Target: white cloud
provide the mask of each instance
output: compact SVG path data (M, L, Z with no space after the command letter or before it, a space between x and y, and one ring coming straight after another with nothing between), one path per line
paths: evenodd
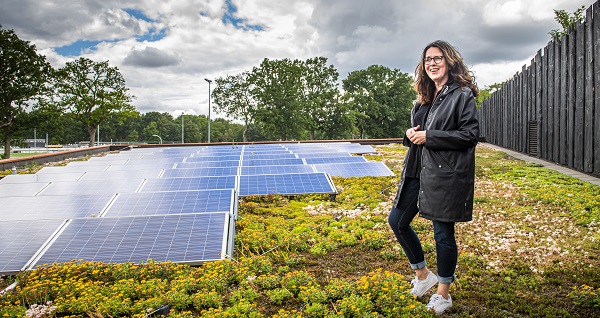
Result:
M377 63L412 74L421 49L432 40L443 39L458 47L466 61L475 71L479 85L484 86L503 81L515 74L550 40L549 31L560 27L554 19L553 9L563 9L571 12L582 5L589 6L595 1L585 0L577 3L571 0L459 0L451 2L444 0L382 0L375 2L359 0L230 0L237 9L233 16L246 28L237 28L230 23L224 24L222 18L228 8L225 0L135 0L75 1L68 4L57 0L0 0L0 19L3 28L14 29L21 38L33 42L56 68L75 58L58 55L53 49L81 40L104 41L84 56L99 61L109 60L111 65L119 67L136 99L133 104L142 112L152 111L203 114L208 113L208 85L203 78L215 78L250 70L264 59L326 57L339 70L341 80L350 72ZM125 10L135 10L145 15L149 21L132 16ZM139 37L163 31L163 38ZM247 26L260 26L261 32Z

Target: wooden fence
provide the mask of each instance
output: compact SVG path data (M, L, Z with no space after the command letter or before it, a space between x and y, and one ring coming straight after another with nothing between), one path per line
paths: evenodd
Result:
M543 50L539 50L529 66L523 66L523 70L510 79L483 104L479 110L481 135L487 142L588 173L600 176L600 1L587 8L585 20L571 27L566 36L549 42Z

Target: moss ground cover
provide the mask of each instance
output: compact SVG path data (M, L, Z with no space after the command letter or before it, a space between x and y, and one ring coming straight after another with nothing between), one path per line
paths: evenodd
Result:
M76 261L65 264L56 264L0 279L0 287L4 288L16 280L18 288L0 297L0 317L67 317L142 317L163 305L169 305L171 317L433 317L424 307L432 291L420 299L408 295L412 273L402 252L387 224L387 217L396 189L397 177L376 178L334 178L339 194L334 197L321 195L248 197L240 201L234 259L209 263L196 267L173 263L107 264ZM497 151L479 146L477 152L475 207L474 221L457 225L457 238L460 252L457 270L457 282L450 288L455 304L444 317L600 317L599 225L600 211L600 187L587 184L541 167L515 160ZM436 272L435 248L430 221L417 219L413 227L421 236L428 265ZM380 154L369 159L383 161L399 175L406 148L399 145L376 146Z

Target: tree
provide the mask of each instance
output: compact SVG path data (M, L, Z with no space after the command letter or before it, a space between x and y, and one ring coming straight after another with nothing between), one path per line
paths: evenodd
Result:
M306 127L310 134L310 140L315 139L315 131L327 131L338 130L331 125L338 121L342 125L344 121L343 115L347 113L338 111L339 102L337 103L339 93L337 81L339 74L333 65L327 66L327 58L323 57L317 57L307 60L302 64L303 84L303 100L304 104L302 108L306 122Z
M302 109L301 95L302 89L302 70L300 61L287 59L279 60L272 60L264 59L259 67L254 67L249 79L253 85L252 94L255 98L257 102L257 106L256 119L260 121L268 138L273 139L278 138L282 140L295 139L300 139L303 133L304 120Z
M366 134L370 138L381 138L397 136L410 126L410 111L417 94L412 87L412 79L409 74L401 72L397 69L390 69L384 66L372 65L366 69L351 72L343 81L344 95L344 102L347 103L353 114L356 126L362 139Z
M560 40L563 36L567 35L569 27L579 21L584 21L583 13L585 10L585 6L581 6L581 7L577 9L571 14L564 10L560 10L554 9L555 16L555 20L562 26L562 30L555 29L549 32L552 39L556 39Z
M96 62L82 57L75 61L67 62L65 66L57 71L54 76L53 95L46 101L44 105L57 107L72 116L78 121L83 123L88 132L90 147L94 145L96 131L98 126L107 120L114 114L119 114L123 116L135 116L136 112L135 108L129 104L133 98L128 92L124 79L117 67L110 67L108 61Z
M46 81L46 76L50 71L51 67L43 55L38 54L35 46L26 41L19 39L13 30L8 30L0 29L0 129L3 129L4 135L4 158L10 158L10 149L12 130L14 126L18 123L19 117L25 113L31 99L40 93Z
M257 103L252 94L253 86L249 80L250 72L244 72L239 74L216 79L216 86L212 93L214 104L213 110L218 113L224 113L228 116L244 122L244 128L242 136L244 142L248 141L247 136L248 126L253 123L255 114L257 109Z

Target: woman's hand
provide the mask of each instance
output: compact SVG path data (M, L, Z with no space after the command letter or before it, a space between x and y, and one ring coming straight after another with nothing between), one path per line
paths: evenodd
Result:
M416 125L418 126L410 128L405 132L407 137L411 142L415 144L420 145L424 144L426 140L426 135L425 131L420 131L420 125Z

